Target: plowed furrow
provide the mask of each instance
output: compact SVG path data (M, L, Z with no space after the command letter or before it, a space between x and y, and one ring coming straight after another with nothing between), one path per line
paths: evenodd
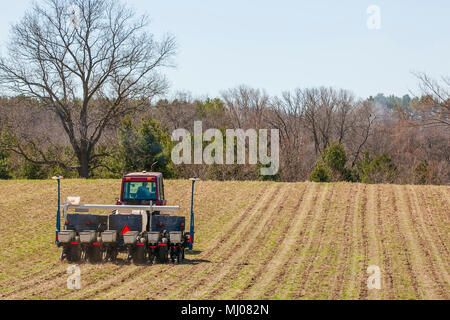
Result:
M322 200L325 195L327 188L321 187L322 191L319 192L320 186L319 184L314 184L314 188L310 187L312 190L312 199L311 196L302 211L306 212L305 222L303 223L298 235L299 237L294 239L294 249L289 248L291 252L285 253L285 259L276 277L275 276L268 282L269 284L265 286L264 299L269 299L274 297L279 298L284 296L280 287L288 283L292 283L294 279L292 279L294 273L291 269L295 266L293 261L297 258L302 248L303 243L307 242L305 240L310 229L311 223L313 219L313 212L318 209L316 207L318 200L320 194Z
M242 214L238 215L238 217L231 227L229 227L224 231L222 236L220 240L216 242L216 243L208 252L214 253L218 252L218 250L229 238L229 233L239 229L240 226L243 225L243 221L254 209L257 205L263 201L263 196L267 196L269 193L269 187L265 187L258 195L256 198L254 198L250 204Z
M231 257L239 247L241 240L246 237L247 231L253 229L250 227L258 224L272 201L277 198L281 187L280 185L273 185L269 191L260 199L254 207L240 216L239 223L235 223L236 229L231 231L227 234L224 233L225 241L221 242L221 246L212 252L207 256L205 258L209 259L211 263L198 265L193 268L190 274L194 277L185 280L182 286L179 286L178 290L172 290L169 294L169 298L184 297L187 295L192 295L192 291L195 291L202 287L212 275L216 275L218 269L222 269L225 264L229 263ZM167 295L164 291L157 295Z
M448 299L447 294L447 290L444 278L446 273L446 269L438 273L436 269L435 264L432 257L435 256L433 250L431 249L429 241L425 241L425 237L428 233L422 229L423 224L418 222L418 209L417 200L416 198L414 209L412 205L409 190L404 187L398 192L402 191L405 196L406 204L410 219L406 220L410 223L411 232L409 232L410 237L415 243L415 250L414 251L416 256L420 256L420 260L425 266L421 265L419 270L426 270L431 273L433 280L432 282L427 284L428 280L426 277L423 282L433 291L435 291L438 295L436 296L431 292L431 298L441 298Z
M437 194L440 201L442 210L439 211L442 212L446 219L446 221L450 221L450 197L449 195L450 187L446 186L444 187L440 187L432 186L433 190L433 192Z
M69 275L65 270L71 265L62 263L64 267L64 271L58 273L50 277L31 286L24 290L31 292L35 295L40 296L44 296L47 298L62 298L64 299L70 296L76 295L81 292L77 290L65 290L66 286L61 284L65 284ZM92 276L94 272L100 268L104 269L108 269L110 265L93 265L86 263L77 265L80 267L81 275L81 279L83 290L87 287L95 286L96 282L90 281L89 276ZM122 269L124 267L118 266L114 266L117 271Z
M343 286L342 293L341 295L342 299L358 299L359 292L360 278L360 273L363 272L365 273L365 270L362 270L361 261L362 251L363 245L361 229L360 222L361 221L360 208L362 202L364 185L359 185L358 193L355 199L355 204L352 210L352 231L351 256L351 260L349 263L349 269L347 282Z
M278 223L282 224L284 223L280 238L277 239L275 246L266 253L265 257L262 261L258 261L259 265L257 269L252 275L250 281L246 284L244 288L237 292L232 298L234 300L239 300L243 299L244 295L250 291L254 287L256 283L260 282L262 279L270 276L271 266L271 262L276 260L278 258L276 254L281 249L291 245L288 241L288 235L296 233L295 227L296 225L294 222L300 206L303 202L307 187L303 186L299 199L288 215L284 216L282 212L278 212L277 221L273 221L272 224L276 226ZM290 193L291 197L293 197L295 193ZM301 221L303 219L297 219Z
M377 193L376 185L368 185L367 188L368 192L367 211L367 220L368 242L368 265L382 267L382 260L381 245L379 239L377 235L377 197L376 193ZM386 291L382 291L377 289L368 287L368 294L367 299L372 300L378 300L382 298L382 296L386 294ZM366 277L368 278L370 274L366 273ZM380 268L382 274L384 270ZM367 281L366 284L367 287Z
M299 252L300 258L297 262L293 259L296 271L290 275L291 279L295 275L295 281L292 285L289 294L293 299L298 299L306 294L304 284L309 276L310 266L315 256L315 252L318 245L318 240L320 240L321 232L324 228L324 221L323 217L328 213L326 209L330 204L330 199L334 189L334 185L326 185L319 201L320 205L315 206L314 210L314 214L312 218L312 225L305 231L309 233L306 237L306 243Z
M294 299L299 299L306 296L309 292L307 290L307 281L309 280L312 271L319 256L319 250L321 247L327 225L327 220L330 214L331 205L334 198L335 194L336 185L332 185L330 195L326 198L325 203L322 210L318 214L318 230L315 231L312 242L312 247L311 254L310 258L305 261L305 266L300 276L299 285L294 295Z
M312 299L330 299L329 293L335 283L336 279L335 275L338 268L339 260L339 256L343 248L340 247L341 242L345 235L342 227L344 222L345 216L341 210L345 208L349 199L352 195L350 191L350 185L338 183L334 186L334 190L329 199L330 201L325 211L326 217L323 223L323 230L320 234L313 260L304 285L304 296L301 298ZM341 191L338 194L337 190ZM340 194L342 191L342 197Z
M397 219L397 203L395 194L390 186L381 186L381 193L383 201L381 203L382 208L379 219L382 230L380 234L385 252L385 257L389 258L386 262L391 271L383 267L382 272L383 279L382 286L382 291L391 282L393 289L391 295L396 299L409 299L417 297L413 286L414 276L410 264L408 264L408 258L407 253L402 235L399 231L399 227ZM393 278L388 282L388 278Z
M272 255L272 259L262 264L266 266L262 266L258 271L246 288L249 292L241 292L237 297L233 297L233 299L254 299L261 298L269 283L275 279L280 279L283 275L283 266L289 263L291 256L290 252L294 249L297 239L302 227L305 223L305 217L314 194L317 189L317 184L313 187L308 185L303 191L293 211L290 219L294 223L286 230L284 230L285 235L277 248L277 252ZM304 198L307 192L306 199Z
M382 189L381 191L381 186L377 185L377 198L376 202L377 212L377 225L378 237L381 243L382 259L383 264L381 269L383 278L384 280L381 284L383 292L385 292L387 299L394 299L394 292L393 294L394 283L392 267L392 260L391 255L388 249L387 240L385 237L388 231L386 229L384 216L390 214L382 210L381 199Z
M270 233L276 232L278 227L283 224L281 216L286 214L286 208L282 203L280 206L273 209L277 211L277 213L274 217L266 222L259 233L254 235L254 237L246 246L239 249L240 253L240 258L233 261L237 262L224 266L229 270L224 274L219 276L219 280L214 284L212 285L213 289L204 289L205 293L201 295L201 299L221 299L228 296L227 294L237 294L241 285L245 283L247 277L254 272L253 269L257 269L260 266L264 267L265 261L269 260L268 255L269 249L266 251L265 247L270 237ZM239 284L234 280L239 279ZM250 233L248 237L252 237ZM264 259L261 261L258 259Z
M189 272L181 270L180 266L169 264L161 265L146 267L136 276L123 282L119 287L110 287L106 290L104 290L100 296L101 299L113 299L117 300L122 299L143 299L150 300L165 299L158 294L159 291L170 292L169 290L177 287L176 282L170 282L176 279L178 284L182 283ZM172 274L172 277L165 276L167 273Z
M8 281L5 283L12 291L2 294L0 294L0 298L5 297L9 297L17 293L22 292L47 279L61 271L53 269L55 268L60 268L59 264L56 263L51 265L48 269L53 270L49 273L43 272L42 270L31 272L27 272L25 276L21 278L18 278L12 283ZM23 269L29 268L31 264L27 264L27 266Z
M30 281L27 285L22 285L17 289L13 291L3 295L4 298L9 299L23 299L27 297L31 297L33 292L34 295L38 295L41 293L40 288L45 285L56 280L57 279L61 279L67 275L66 271L57 271L50 274L43 272L46 275L38 279L34 279Z
M414 297L420 299L421 296L419 288L419 285L416 272L414 272L412 264L412 256L411 249L408 248L407 242L404 234L401 228L399 218L399 210L397 202L397 198L395 194L395 187L390 185L390 189L392 196L392 204L393 212L392 216L394 229L399 239L399 246L403 249L403 253L408 275L411 283Z
M120 286L144 271L146 267L139 267L132 265L127 265L122 267L122 269L117 273L94 282L90 282L88 286L83 286L80 292L76 291L75 294L70 296L70 298L85 299L83 300L92 299L98 299L100 294L118 286ZM123 267L127 269L124 270Z
M340 245L341 251L338 261L338 269L336 272L336 276L333 283L334 284L330 294L330 299L335 300L340 298L342 294L343 287L347 280L348 270L348 262L352 248L352 217L351 211L355 203L359 196L360 190L356 185L352 185L351 191L348 196L346 203L345 214L343 224L339 227L343 229L343 238Z
M433 224L441 238L443 238L443 242L446 248L447 248L446 252L449 252L448 244L450 244L450 231L449 227L450 215L450 209L448 205L449 197L448 193L442 190L438 190L437 188L433 188L429 186L427 191L426 200L427 208L431 209L430 210L430 214L432 217ZM446 197L447 199L443 201L442 197ZM445 257L450 257L448 253ZM450 187L447 189L450 190Z
M367 275L366 271L368 267L368 242L367 219L367 185L363 185L362 195L363 193L362 199L360 215L361 218L360 223L362 238L363 263L362 269L360 275L361 273L360 288L359 295L359 299L367 299L368 295L367 279Z
M291 186L285 186L277 195L277 196L269 206L262 210L262 216L252 227L248 229L244 236L240 239L232 252L227 257L224 261L225 263L214 272L215 276L207 279L196 291L193 295L194 299L200 297L204 298L210 291L212 289L211 293L214 295L221 290L221 286L226 285L227 279L233 276L236 266L248 264L246 255L252 254L253 251L257 251L261 244L258 238L264 231L268 231L273 225L271 223L277 215L281 208L281 204L285 199Z
M444 259L447 266L450 266L449 260L450 256L450 252L447 244L448 244L450 240L447 234L447 237L445 237L437 226L437 222L439 221L435 216L434 212L432 211L430 202L428 196L429 194L425 195L423 188L417 189L421 199L420 203L424 203L419 207L424 207L424 209L420 210L421 214L422 221L425 228L429 230L428 233L434 241L431 242L440 247L438 251L443 253L439 255ZM417 197L417 193L413 187L412 189Z

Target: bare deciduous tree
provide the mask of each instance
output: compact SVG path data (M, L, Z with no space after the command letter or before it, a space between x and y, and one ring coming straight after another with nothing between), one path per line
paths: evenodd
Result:
M0 58L0 84L6 88L10 95L16 94L37 99L42 107L54 113L68 138L78 161L78 172L81 177L88 178L94 160L105 155L96 152L95 148L105 131L115 119L147 107L154 96L165 92L168 83L158 71L163 67L169 66L175 51L175 40L168 35L160 41L155 40L152 34L147 32L148 18L144 16L137 18L132 10L112 0L46 0L35 3L31 11L27 12L21 21L13 26L8 49L8 57ZM40 152L26 156L23 145L10 146L8 148L28 157L29 161L39 163L52 162L39 156Z
M365 145L367 144L368 140L373 133L374 127L376 123L377 117L374 112L372 102L366 101L361 103L361 104L355 113L355 120L350 128L350 132L351 138L346 145L353 145L353 159L351 164L351 168L355 166L361 154L364 150Z
M419 86L422 96L419 100L419 104L416 106L422 115L422 119L421 124L427 126L443 126L450 127L450 77L442 77L441 81L434 80L424 73L414 73L420 82Z
M263 121L263 113L268 107L269 101L269 97L264 90L255 89L242 85L241 86L222 92L222 97L225 103L225 105L231 115L231 120L236 128L253 128L260 129Z

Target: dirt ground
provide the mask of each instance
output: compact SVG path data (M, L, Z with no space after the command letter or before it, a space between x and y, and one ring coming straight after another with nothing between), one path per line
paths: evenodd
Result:
M138 266L108 263L99 265L81 264L81 290L67 289L67 263L59 261L60 250L54 244L57 193L55 181L0 181L0 299L450 299L450 207L450 187L385 185L249 182L201 182L196 185L196 241L194 251L186 255L186 263L179 265ZM62 196L81 196L83 203L113 204L120 190L120 180L62 180ZM182 206L181 214L188 217L190 205L190 181L166 181L166 195L170 204ZM368 266L378 266L380 273L380 289L367 288Z

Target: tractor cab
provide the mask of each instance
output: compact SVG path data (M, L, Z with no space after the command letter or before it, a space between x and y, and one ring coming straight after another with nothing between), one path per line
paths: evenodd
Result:
M164 190L163 177L162 173L156 172L148 172L144 171L142 172L129 173L123 177L122 182L120 200L116 201L118 205L146 205L151 203L154 205L161 206L165 206L167 202L164 195Z

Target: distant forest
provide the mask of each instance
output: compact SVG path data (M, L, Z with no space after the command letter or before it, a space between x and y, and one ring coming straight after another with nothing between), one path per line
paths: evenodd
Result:
M418 98L377 95L364 100L358 100L348 91L329 88L300 89L285 93L280 97L270 97L262 90L241 86L223 92L222 97L195 100L187 93L179 93L175 98L160 100L147 106L143 110L116 119L109 125L96 148L97 157L90 164L89 178L118 178L126 172L137 170L150 170L153 163L157 162L154 169L161 171L169 178L185 178L193 176L216 180L248 180L269 179L279 181L349 181L371 183L430 184L449 184L449 133L448 126L436 124L420 106L427 102L426 97ZM57 173L69 178L80 178L78 162L70 143L54 114L40 107L39 101L21 97L0 99L1 142L3 146L0 155L0 178L5 179L46 179ZM182 127L191 131L195 120L203 121L204 130L211 128L238 128L247 129L274 128L280 130L280 170L276 176L263 177L259 175L259 165L187 165L175 166L169 159L174 144L171 140L172 131Z

